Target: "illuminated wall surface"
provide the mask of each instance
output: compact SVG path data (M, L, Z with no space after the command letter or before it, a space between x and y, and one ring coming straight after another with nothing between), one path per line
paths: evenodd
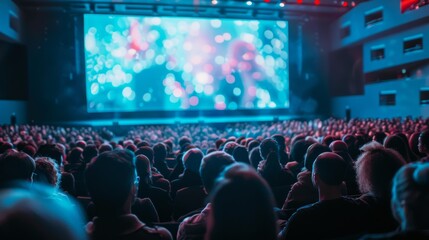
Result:
M169 111L190 109L201 110L270 109L289 108L289 86L288 23L284 21L259 21L224 19L213 19L166 17L142 17L95 15L84 15L84 34L86 73L87 108L89 112L120 112L165 110Z

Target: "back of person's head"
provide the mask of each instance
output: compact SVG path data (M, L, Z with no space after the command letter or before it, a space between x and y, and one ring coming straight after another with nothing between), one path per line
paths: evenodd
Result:
M167 151L166 146L162 143L158 143L154 145L152 149L153 149L154 157L154 163L158 162L162 162L166 160L165 159L167 155Z
M8 142L3 142L1 146L0 147L0 154L6 153L9 150L13 149L13 144Z
M219 174L223 171L225 167L235 162L232 156L222 151L215 151L205 156L202 160L200 168L200 175L205 189L208 193L212 191L215 181Z
M295 141L291 148L290 157L291 161L295 161L299 163L303 163L307 149L311 144L308 141L304 140L299 140Z
M252 166L256 169L258 168L259 162L261 162L263 160L260 154L260 148L258 147L256 147L252 149L249 154L249 160Z
M200 164L201 166L201 161L204 156L203 152L199 149L197 148L193 148L185 152L185 153L182 158L183 164L185 169L192 172L197 173L199 174Z
M145 155L141 154L136 156L136 164L135 162L137 174L140 178L140 181L145 181L148 183L152 182L151 181L151 166L150 161Z
M276 134L271 137L271 138L275 140L276 141L278 145L280 150L283 151L287 150L286 149L286 145L285 138L283 135L279 134Z
M83 160L85 163L89 163L92 159L92 158L96 157L99 153L97 148L96 145L92 144L89 144L84 148L82 153L83 159Z
M275 240L277 235L276 218L274 211L274 198L267 183L249 166L241 163L237 163L230 166L221 174L216 187L211 196L212 210L210 213L210 219L206 235L206 239L214 240L245 239L260 239Z
M255 139L256 140L251 140L248 145L247 148L248 152L250 153L254 148L259 147L260 143L260 141Z
M248 164L250 164L249 158L249 154L246 147L240 145L235 148L232 154L234 158L234 160L238 162L242 162Z
M81 140L80 140L76 142L76 147L78 147L82 149L84 149L87 145L87 143L85 141Z
M404 142L402 138L396 135L390 135L392 136L387 136L384 141L384 147L392 149L398 152L403 158L406 162L410 162L410 159L406 142Z
M1 155L0 156L0 184L2 184L13 181L32 181L32 176L35 170L35 162L29 155L25 154L27 153L10 151Z
M49 185L53 187L58 187L59 182L61 174L60 173L59 168L55 161L47 157L39 157L35 159L36 168L35 171L36 174L33 178L34 182L38 182L40 183Z
M233 141L228 141L230 142L226 142L223 147L223 151L231 155L233 154L234 149L238 146L240 145L238 144L237 143Z
M260 154L263 159L267 159L268 154L272 152L278 154L279 150L279 147L277 143L274 139L265 139L261 142L260 147Z
M328 135L324 137L322 143L322 144L326 146L330 146L330 145L334 140L335 142L335 138L331 135Z
M429 154L429 130L427 130L420 133L418 140L418 146L419 152L426 154Z
M314 143L308 147L307 151L305 156L304 163L305 168L309 171L312 171L314 161L315 161L318 156L322 153L326 152L330 152L330 148L322 144L318 143Z
M328 145L331 150L331 151L335 152L339 152L339 151L343 152L343 151L347 152L348 151L348 147L346 143L341 140L334 140L336 141L332 141L330 145Z
M408 140L408 143L411 150L416 156L421 157L425 155L419 151L419 140L420 132L415 132L411 134Z
M410 164L403 167L397 172L393 180L392 189L392 210L396 219L400 223L403 231L408 230L423 230L428 229L429 225L429 163L423 164Z
M149 160L151 164L152 165L153 165L154 159L154 152L151 147L147 146L142 146L144 147L140 147L135 153L137 155L142 155L146 156Z
M150 147L150 144L146 141L142 141L137 144L137 148L140 148L145 146Z
M221 147L225 142L227 140L223 139L219 139L215 141L215 146L217 150L221 150Z
M82 156L83 150L83 149L79 147L75 147L68 153L67 157L67 161L70 163L81 163L83 159L83 154Z
M191 144L192 142L192 140L188 137L184 136L180 138L178 142L179 143L179 147L181 148L186 144Z
M384 140L387 136L388 135L384 132L376 132L373 136L373 141L375 141L381 144L383 144Z
M112 151L113 149L112 145L107 143L102 143L104 144L100 145L98 150L100 154L105 152Z
M366 150L361 154L356 162L356 168L357 180L361 193L369 193L381 199L390 199L391 185L392 180L397 171L406 163L402 156L392 149L385 148L380 144L369 143L361 148Z
M63 201L53 198L46 199L53 192L50 187L33 184L30 186L26 185L0 192L0 239L23 239L46 240L54 240L58 239L69 240L85 240L87 237L83 227L84 221L82 211L78 208L78 204L70 201Z
M55 160L56 163L60 166L62 166L63 156L64 158L64 152L59 145L53 144L45 144L40 146L36 154L34 155L37 157L48 157Z
M87 167L85 173L85 178L89 194L95 205L99 216L102 215L109 215L117 216L123 209L124 205L128 198L136 180L136 174L134 154L128 150L115 150L108 152L104 152L90 162Z
M278 154L275 152L268 153L268 154L265 162L261 168L261 173L263 177L267 180L277 177L277 176L282 169L282 167L280 163Z
M31 144L26 144L22 149L21 151L27 154L31 157L34 157L37 151L37 148Z
M313 182L317 185L320 180L325 184L331 186L339 186L345 179L346 167L347 167L346 163L342 158L342 157L335 153L329 152L324 152L319 155L315 160L313 164Z

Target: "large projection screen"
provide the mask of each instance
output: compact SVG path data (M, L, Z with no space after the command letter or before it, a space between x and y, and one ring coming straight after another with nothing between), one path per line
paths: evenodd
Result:
M87 14L84 17L84 34L86 73L86 95L88 112L130 112L153 111L208 110L283 109L289 108L289 67L288 44L288 21L220 19L173 17L157 17Z

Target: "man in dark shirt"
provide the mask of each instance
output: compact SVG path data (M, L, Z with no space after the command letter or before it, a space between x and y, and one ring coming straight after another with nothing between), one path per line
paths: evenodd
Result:
M131 207L136 198L138 183L138 179L136 175L135 161L134 154L127 150L116 150L108 152L104 152L90 162L85 172L85 176L88 190L96 209L97 215L93 220L86 225L86 230L92 239L156 239L167 240L172 239L170 232L163 228L156 228L149 227L138 219L134 214L131 214Z
M360 222L362 214L365 214L363 210L357 206L358 203L352 199L342 197L342 181L343 183L346 167L346 163L340 156L334 153L327 152L319 155L313 165L312 180L319 193L319 202L302 207L296 213L292 215L286 226L280 233L280 239L285 239L289 240L296 239L331 239L360 234L364 231L364 227Z

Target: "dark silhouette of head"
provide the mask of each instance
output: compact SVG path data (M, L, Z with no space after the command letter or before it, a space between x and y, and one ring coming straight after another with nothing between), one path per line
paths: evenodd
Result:
M312 171L313 165L314 162L319 155L325 152L329 152L331 151L330 148L322 144L318 143L314 143L308 147L307 151L305 156L304 163L305 168L309 171Z
M104 152L94 159L89 163L85 172L85 178L89 194L96 207L98 216L117 216L122 214L129 213L132 203L137 192L136 185L136 172L134 154L127 150L116 150L108 152Z
M212 195L212 208L208 223L208 230L206 234L206 239L214 240L251 239L263 239L272 240L276 239L277 231L275 214L273 210L274 204L274 198L267 183L249 166L242 163L236 163L227 168L221 175L217 185Z
M249 157L249 155L246 147L240 145L235 148L232 154L235 160L235 161L240 162L247 163L245 164L250 164Z
M27 153L10 151L1 155L0 156L0 184L3 184L14 181L32 181L32 177L35 170L35 162L29 155L25 154Z
M235 162L232 156L222 151L215 151L205 156L202 160L200 168L200 175L205 189L208 193L212 191L216 179L219 175L225 168L227 166Z

